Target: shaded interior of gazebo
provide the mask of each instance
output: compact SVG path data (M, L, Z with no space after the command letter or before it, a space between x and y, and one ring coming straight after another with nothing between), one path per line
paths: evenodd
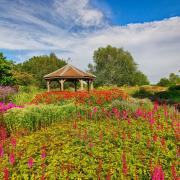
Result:
M69 64L68 64L63 67L51 73L44 76L45 81L46 79L47 85L47 90L49 93L50 89L50 84L52 81L56 81L59 82L60 86L60 90L63 91L64 91L64 84L66 81L71 82L74 84L75 91L77 91L77 83L80 82L80 90L84 90L84 86L83 85L85 81L87 84L87 89L88 91L93 90L93 81L94 81L96 76L93 75L89 73L85 72L84 72L73 66Z

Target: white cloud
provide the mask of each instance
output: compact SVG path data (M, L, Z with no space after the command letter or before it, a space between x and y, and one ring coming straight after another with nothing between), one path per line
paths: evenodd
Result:
M61 0L55 0L54 5L54 7L58 15L58 17L63 19L63 22L69 26L70 26L69 29L74 25L86 27L97 26L102 26L104 23L103 19L104 17L103 13L101 11L90 6L89 0L65 0L67 1Z
M93 53L98 47L105 46L109 44L118 47L122 47L132 53L135 60L139 65L140 70L147 74L152 82L157 82L162 77L167 75L172 72L177 72L180 68L180 17L176 17L160 21L138 24L130 24L126 26L108 26L104 20L104 14L99 10L94 8L90 5L89 0L79 0L81 1L68 0L64 1L60 0L53 0L54 4L49 5L41 3L37 5L32 3L30 4L24 3L24 0L19 0L15 3L7 4L6 0L2 1L0 8L0 49L17 50L30 50L30 54L38 55L42 52L51 51L57 51L58 55L65 58L71 57L72 63L78 67L85 69L88 63L92 61ZM68 31L75 27L81 27L79 31ZM99 28L93 31L87 29L91 26ZM45 13L49 15L48 17L44 18ZM20 56L19 51L17 56ZM39 11L36 10L38 6Z

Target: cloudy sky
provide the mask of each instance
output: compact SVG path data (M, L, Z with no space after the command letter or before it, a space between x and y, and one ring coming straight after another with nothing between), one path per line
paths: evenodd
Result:
M0 52L3 52L6 57L17 62L21 62L35 55L49 54L51 52L55 52L59 58L71 58L71 64L83 69L87 69L87 64L93 62L93 52L99 47L104 47L109 44L118 47L122 47L131 53L139 66L139 69L144 72L153 83L157 82L160 78L166 76L172 72L177 73L180 68L180 0L88 0L0 0Z

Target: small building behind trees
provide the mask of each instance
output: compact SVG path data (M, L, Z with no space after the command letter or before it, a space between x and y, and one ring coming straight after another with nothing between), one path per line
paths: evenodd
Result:
M63 67L51 73L44 76L45 81L46 79L47 85L47 90L49 93L50 89L50 83L53 81L57 81L60 85L60 90L63 91L64 91L64 83L67 81L72 82L74 85L75 91L77 91L77 83L80 82L80 90L84 90L83 83L84 85L84 80L87 84L87 87L88 91L91 90L93 90L93 81L95 80L96 76L93 75L93 74L85 72L69 64L68 64Z

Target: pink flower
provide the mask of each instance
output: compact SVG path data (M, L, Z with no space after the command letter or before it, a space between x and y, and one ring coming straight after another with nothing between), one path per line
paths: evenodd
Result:
M15 158L14 153L11 153L9 156L9 161L11 165L14 165L15 161Z
M2 145L0 145L0 157L3 157L4 153L4 151Z
M4 180L8 180L9 176L9 172L8 168L5 168L4 171Z
M95 106L93 109L94 114L95 113L97 112L97 108Z
M158 166L154 168L154 172L153 175L152 180L164 180L164 174L163 170L161 166Z
M174 164L171 166L171 169L172 175L175 180L177 179L176 168Z
M92 147L94 146L92 142L90 142L89 145L90 148L94 148Z
M136 114L138 117L142 116L143 112L141 109L137 109Z
M152 126L155 122L155 119L154 118L150 118L149 122Z
M128 113L125 109L124 111L123 109L122 114L123 119L126 119L128 115Z
M41 157L43 159L47 158L46 157L46 151L44 150L42 150Z
M32 157L30 159L29 157L28 163L28 167L31 168L32 168L34 161Z
M15 148L17 143L15 138L12 138L11 141L12 146Z

